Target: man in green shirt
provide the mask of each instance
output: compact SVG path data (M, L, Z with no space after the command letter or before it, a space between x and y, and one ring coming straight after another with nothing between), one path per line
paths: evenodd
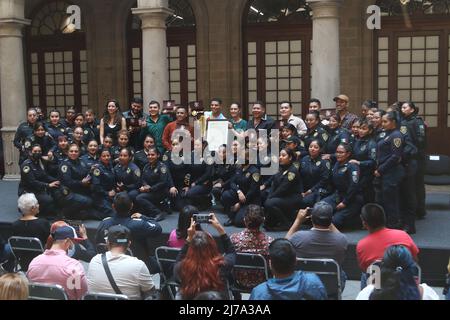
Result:
M164 129L168 123L172 121L172 120L168 115L164 114L160 114L160 106L159 102L155 101L151 101L149 104L148 111L149 115L146 121L143 125L140 135L140 140L143 141L145 136L150 134L154 137L156 146L161 154L164 154L164 149L162 139Z

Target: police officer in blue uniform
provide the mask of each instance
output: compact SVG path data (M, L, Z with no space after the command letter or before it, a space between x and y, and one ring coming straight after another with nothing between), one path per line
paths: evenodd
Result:
M98 151L99 147L97 142L96 140L92 140L88 142L87 147L87 153L81 156L81 159L91 168L96 165L99 164L99 155Z
M132 162L132 156L131 151L127 148L123 148L119 155L119 162L114 168L114 172L116 183L116 190L119 192L126 192L130 198L132 202L135 202L136 198L139 194L139 189L141 186L141 171L136 164Z
M331 164L335 164L335 159L334 155L339 144L350 144L350 133L347 129L339 127L341 120L338 114L329 116L328 131L329 137L324 149L323 153L332 156L333 159Z
M136 202L138 206L146 216L154 217L157 222L165 219L166 213L159 209L158 205L168 197L169 179L167 167L159 159L159 151L155 148L150 148L148 152L148 163L142 172L141 183L142 185L139 189L140 194L136 198Z
M422 118L418 117L418 109L413 102L408 101L401 106L401 110L403 117L401 124L402 126L406 126L408 132L414 144L418 150L415 159L417 162L417 171L415 177L415 189L417 203L416 216L420 219L426 216L425 201L425 193L424 178L425 170L426 148L426 126Z
M377 145L373 137L373 125L367 120L362 120L359 129L359 138L356 139L353 144L352 160L349 161L352 163L356 163L360 168L360 185L362 190L365 203L369 203L375 200L373 185L373 174L376 164L376 153Z
M34 193L40 205L40 214L43 216L56 216L58 212L57 206L57 190L61 183L55 178L47 174L45 165L42 161L42 149L38 144L31 146L29 159L24 161L21 166L21 177L18 194L19 196L24 193Z
M303 202L302 207L313 207L316 202L320 201L320 199L329 193L331 164L329 160L325 160L321 158L322 151L322 147L319 140L313 140L309 146L309 155L301 159L299 170L302 182L303 182L303 193L302 191Z
M66 128L61 124L60 119L60 112L55 109L51 111L49 116L50 120L47 124L46 126L47 128L47 132L51 135L55 142L56 141L57 141L59 136L67 135Z
M142 171L145 166L148 162L147 158L148 154L148 151L150 148L155 146L155 140L153 136L151 135L147 135L144 137L143 148L143 149L138 151L134 154L133 159L134 162L139 168Z
M60 166L59 179L63 187L63 192L64 198L63 203L64 209L64 213L75 219L88 218L86 210L92 208L93 202L90 196L90 190L91 182L90 169L86 163L80 159L79 160L80 152L79 148L76 144L72 144L69 146L68 159L62 162Z
M213 197L213 203L221 198L222 193L230 188L230 182L236 171L237 153L231 155L232 159L231 161L227 160L227 150L226 145L222 145L218 150L216 160L212 167L211 174L212 188L211 193Z
M269 193L264 205L266 216L265 226L267 230L280 231L285 231L289 229L291 223L294 219L297 210L301 207L302 199L300 193L302 189L302 186L299 173L293 162L295 158L295 154L292 150L286 149L280 150L279 163L279 171L273 178Z
M56 149L56 144L52 137L46 132L45 126L43 122L36 122L33 127L33 134L25 140L25 146L30 146L35 144L39 144L42 150L42 154L45 160L47 161L53 158L53 153Z
M141 214L137 213L130 198L128 196L127 192L120 192L114 197L113 207L115 211L115 215L104 219L97 228L95 239L97 244L105 243L105 239L109 228L115 225L122 225L128 228L131 234L131 249L134 256L143 261L144 261L153 274L155 262L154 264L150 258L153 253L154 244L153 240L159 237L162 232L161 226L153 219Z
M58 177L59 175L59 169L62 162L67 159L69 144L68 138L65 136L59 136L57 140L57 146L54 152L53 153L53 159L48 162L49 168L49 172L51 176Z
M376 202L382 205L387 215L387 226L390 228L400 228L399 197L400 199L399 189L399 185L405 174L405 171L401 163L403 155L403 144L404 146L403 136L397 128L397 120L394 112L388 112L382 118L382 126L384 131L379 135L379 139L377 145L377 164L374 174L378 181L373 181L376 188Z
M172 142L172 151L168 151L163 155L162 159L163 163L167 166L169 173L169 184L170 204L173 209L179 211L183 208L185 204L184 195L187 187L189 187L189 180L187 159L184 156L178 140L174 139ZM178 157L177 161L174 161L174 157Z
M27 149L31 147L31 142L26 143L25 140L29 138L33 133L33 127L37 120L37 113L34 108L30 108L27 112L27 121L20 124L16 132L13 143L15 147L19 150L20 155L19 162L20 166L28 157L28 151Z
M329 136L327 132L320 124L320 115L318 111L312 110L306 115L305 122L308 128L306 134L301 138L303 139L305 148L308 149L310 143L314 140L319 140L321 144L325 146L328 142Z
M333 223L338 229L347 228L353 228L361 225L359 216L361 208L363 204L363 198L360 192L360 186L359 182L360 174L359 166L357 164L348 162L351 158L351 146L348 144L340 144L336 151L336 159L337 161L332 170L332 184L334 188L334 193L322 200L328 203L334 208Z
M117 192L115 192L116 182L115 177L111 163L111 155L109 149L104 148L100 152L100 163L90 168L91 172L92 182L91 187L92 193L93 205L97 219L104 219L105 217L113 215L112 200Z
M230 182L230 188L222 193L221 202L224 207L224 211L228 214L229 220L223 225L227 226L234 225L238 227L244 227L244 218L247 206L251 204L261 205L260 192L260 184L261 178L258 166L249 164L249 150L246 148L245 153L246 164L238 166Z

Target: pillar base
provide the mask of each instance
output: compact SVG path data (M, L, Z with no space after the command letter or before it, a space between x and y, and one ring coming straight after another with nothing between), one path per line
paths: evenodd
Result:
M18 127L5 127L0 130L2 134L3 149L5 169L5 174L3 180L20 180L19 156L19 152L15 147L13 143L15 134Z

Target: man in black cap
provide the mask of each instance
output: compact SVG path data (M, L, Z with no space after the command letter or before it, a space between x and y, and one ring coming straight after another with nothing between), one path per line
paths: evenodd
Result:
M109 250L105 253L96 255L90 262L87 277L88 288L90 292L97 292L117 294L125 294L129 299L138 300L144 298L154 289L154 284L152 278L148 269L144 262L136 258L126 254L131 242L131 233L129 229L122 225L113 225L107 231L107 245Z
M333 259L342 267L346 254L348 243L346 236L338 231L332 223L333 210L332 206L322 201L315 204L312 209L299 210L297 217L287 234L286 238L290 240L295 248L297 257L302 258L324 258ZM311 218L313 227L309 230L304 230L298 231L303 223ZM345 274L342 272L342 290L345 283Z

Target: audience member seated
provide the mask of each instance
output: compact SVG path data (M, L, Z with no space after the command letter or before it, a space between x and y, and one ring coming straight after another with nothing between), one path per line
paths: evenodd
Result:
M405 247L401 245L393 245L388 248L385 253L381 265L380 284L380 288L376 289L375 285L371 284L365 287L358 295L356 300L439 300L438 294L430 287L426 284L417 284L418 269L410 251Z
M264 216L262 207L255 205L249 205L246 210L246 214L244 218L244 222L246 229L238 233L232 234L230 238L234 246L237 253L247 253L260 254L267 258L269 253L269 245L274 240L259 229L264 222ZM265 276L263 270L237 270L234 274L235 280L242 286L246 288L253 288L265 280Z
M323 300L327 299L327 295L326 290L318 276L312 273L306 273L302 271L295 271L296 261L296 255L295 250L291 242L286 239L277 239L270 244L269 249L270 267L274 278L270 279L254 288L250 296L250 300Z
M22 217L14 222L13 221L12 228L12 236L30 237L34 237L39 239L42 243L44 245L50 233L50 224L47 220L38 218L36 216L39 212L39 204L37 199L33 193L27 193L20 196L18 200L18 206L19 210L22 214Z
M185 244L186 241L188 228L190 227L191 221L193 214L199 213L199 209L191 205L188 205L183 207L179 214L177 228L171 231L169 238L167 243L169 247L176 248L182 248ZM196 225L198 231L201 231L201 224Z
M108 250L106 253L96 255L90 263L87 275L87 280L89 292L98 293L125 294L129 299L136 300L145 298L154 288L154 284L152 278L148 269L144 262L134 257L127 255L126 252L131 242L130 238L131 232L127 227L120 225L113 225L108 230L108 238L107 242ZM107 275L107 267L109 268L111 276Z
M372 263L378 260L381 260L385 251L389 246L396 245L402 245L409 249L415 261L417 261L419 250L418 248L412 239L405 231L386 228L386 216L383 207L377 204L370 203L365 205L362 209L361 217L363 225L369 232L369 235L359 241L356 248L357 257L359 265L363 273L361 280L361 289L365 288L367 277L366 270Z
M162 230L161 226L153 219L145 216L139 213L132 213L133 204L127 193L128 192L121 192L114 197L113 208L116 212L115 216L104 219L97 228L96 236L95 240L97 244L105 242L105 237L107 237L107 230L114 225L121 225L125 226L130 230L132 243L131 248L134 256L145 262L152 273L156 273L156 261L150 259L150 249L147 243L147 240L158 237L161 234Z
M96 254L96 249L92 242L88 239L86 229L82 223L79 227L78 234L81 240L78 244L78 242L74 243L74 246L69 249L67 253L68 256L74 259L83 261L89 263ZM55 221L51 226L50 231L50 235L47 240L45 244L45 249L49 249L53 246L54 240L52 235L57 228L70 225L63 221Z
M296 220L286 235L286 238L290 240L295 249L297 257L302 258L323 258L335 260L341 267L341 274L342 290L345 286L346 276L342 267L346 254L348 243L346 236L340 232L332 223L333 211L333 207L324 201L315 204L314 208L311 209L299 210ZM298 231L303 222L308 219L312 219L313 228L309 230Z
M226 281L229 281L236 257L235 251L234 247L224 229L213 213L210 221L211 225L218 231L225 255L221 254L213 237L207 232L196 230L196 224L192 218L186 242L178 256L174 269L175 278L180 281L180 290L176 298L185 300L190 299L194 299L199 293L211 290L213 291L226 292Z
M75 229L70 226L64 226L56 229L52 235L54 242L51 248L47 250L42 254L33 259L28 268L27 276L30 281L39 283L58 284L64 288L70 300L78 300L82 298L87 291L87 284L83 267L80 262L68 256L67 252L74 244L74 242L83 240L78 238Z
M0 276L0 300L27 300L29 295L28 285L28 281L26 277L19 273L8 273Z

